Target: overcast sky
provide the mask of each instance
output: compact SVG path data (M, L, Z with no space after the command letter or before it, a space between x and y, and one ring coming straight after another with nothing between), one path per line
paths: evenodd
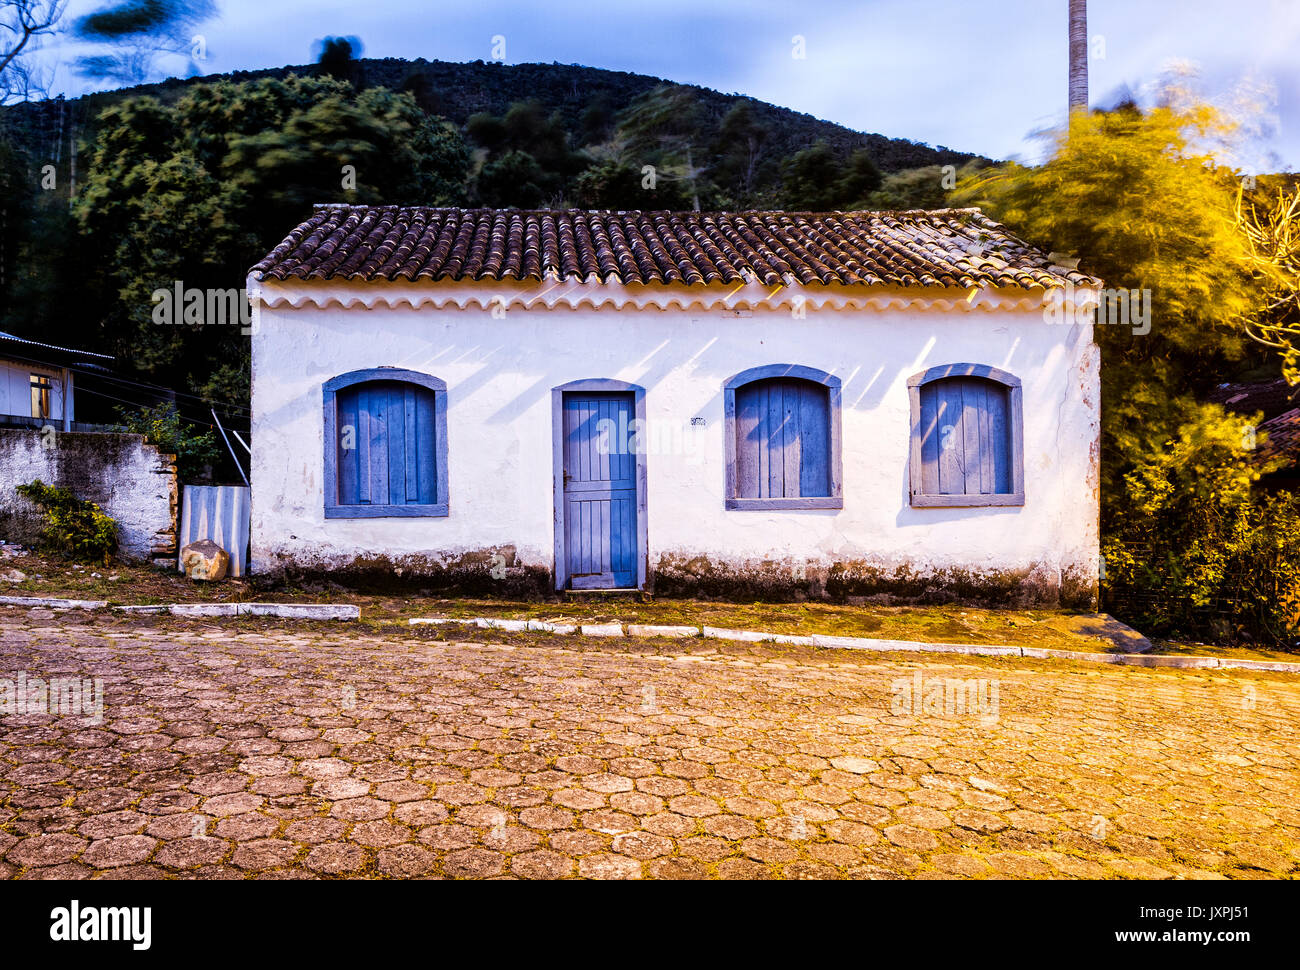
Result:
M326 35L357 35L367 55L459 61L491 59L494 35L504 36L506 63L561 62L642 73L752 96L861 130L1005 158L1036 159L1039 146L1028 136L1063 119L1066 96L1067 0L859 0L855 2L740 0L551 0L523 3L500 0L363 0L219 0L220 14L201 28L208 48L201 74L310 62L315 41ZM1194 66L1208 96L1227 98L1242 85L1271 92L1267 133L1250 167L1275 170L1300 168L1300 0L1090 0L1092 104L1112 104L1123 91L1146 92L1172 64ZM88 87L63 66L80 51L66 35L46 44L45 55L58 64L55 91L78 94ZM69 18L103 6L102 0L69 0ZM805 56L793 57L796 36L803 38ZM178 61L170 73L185 73Z

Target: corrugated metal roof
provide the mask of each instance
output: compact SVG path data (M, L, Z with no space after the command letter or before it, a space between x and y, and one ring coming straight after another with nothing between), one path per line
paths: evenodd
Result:
M43 350L107 361L115 360L113 356L72 348L68 348L19 337L6 332L0 332L0 343L14 343Z

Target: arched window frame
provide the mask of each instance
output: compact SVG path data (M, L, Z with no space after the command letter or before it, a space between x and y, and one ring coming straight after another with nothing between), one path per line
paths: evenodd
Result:
M1023 454L1023 408L1021 379L989 364L955 363L932 367L911 377L907 383L910 401L911 433L909 464L910 505L919 508L993 507L1025 505ZM937 494L924 492L923 473L921 411L921 388L928 384L945 379L966 377L987 379L1004 386L1007 391L1010 453L1009 458L1012 491L1008 493L986 494Z
M447 416L447 398L445 381L427 374L395 367L378 367L349 372L333 378L323 384L324 475L324 518L439 517L449 515ZM413 384L430 390L434 396L434 410L437 502L433 504L379 505L342 505L338 503L338 413L337 396L343 389L372 381L395 381Z
M726 510L818 510L843 509L841 433L841 380L828 372L807 366L788 364L771 364L748 369L733 376L724 383L725 505ZM742 387L753 382L777 378L798 379L822 385L827 389L829 421L829 496L790 498L737 498L738 485L736 438L736 392Z

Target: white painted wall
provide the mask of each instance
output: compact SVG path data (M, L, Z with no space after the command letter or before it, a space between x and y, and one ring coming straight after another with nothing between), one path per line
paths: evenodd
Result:
M15 361L0 360L0 415L14 415L27 418L32 416L30 378L34 374L50 377L51 389L50 420L58 425L63 416L63 389L60 369Z
M524 563L551 568L553 559L552 388L577 378L615 378L645 386L648 423L677 442L676 450L648 455L648 538L651 568L663 553L702 555L730 564L770 560L817 563L864 560L887 566L1037 569L1051 582L1057 570L1073 568L1095 579L1098 562L1097 450L1099 393L1098 358L1089 325L1047 325L1038 309L810 309L802 320L779 308L740 316L726 310L513 308L500 320L482 308L292 306L256 304L253 344L252 570L270 572L287 560L306 566L341 566L358 556L449 555L513 544ZM322 382L340 373L384 364L427 372L447 381L451 513L447 518L323 519ZM843 380L843 509L836 511L725 511L722 382L742 369L770 363L802 364L832 372ZM993 364L1023 379L1026 506L1022 508L912 509L908 503L909 376L933 365L957 362ZM322 286L268 286L266 293L320 293Z

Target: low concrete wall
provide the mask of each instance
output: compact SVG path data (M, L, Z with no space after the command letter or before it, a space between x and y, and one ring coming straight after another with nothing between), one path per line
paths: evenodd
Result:
M50 485L69 488L76 496L96 503L119 524L120 555L133 559L173 558L176 554L176 528L178 489L174 456L162 453L138 434L88 433L0 428L0 538L32 544L43 524L41 511L14 491L16 486L38 479Z

